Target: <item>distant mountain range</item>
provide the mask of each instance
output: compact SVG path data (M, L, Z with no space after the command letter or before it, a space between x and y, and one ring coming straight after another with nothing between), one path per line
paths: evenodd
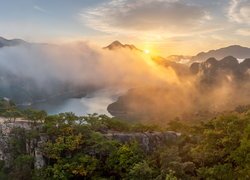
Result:
M0 37L0 48L8 46L16 46L22 44L29 44L25 41L20 39L15 39L9 40L2 37Z
M230 45L232 46L225 47L218 49L214 50L210 50L206 52L201 52L194 56L175 55L171 55L163 59L170 61L173 61L179 63L186 64L190 64L194 62L203 62L212 57L216 59L221 59L228 56L232 56L238 59L245 59L250 58L250 48L241 46L239 45ZM144 51L131 44L123 44L120 42L116 40L107 46L102 49L115 50L123 48L139 51L142 52ZM8 46L16 46L22 44L29 44L29 43L21 39L9 39L11 40L1 37L0 38L0 48Z
M235 45L232 46L200 53L193 57L174 55L166 58L158 57L152 57L153 60L165 67L172 67L182 83L186 77L197 77L197 85L203 94L210 93L210 90L215 90L216 84L223 83L235 84L235 87L240 90L239 94L243 92L250 95L249 87L238 88L250 81L250 48ZM40 86L31 78L24 77L18 74L14 74L10 71L0 66L0 96L9 98L14 100L18 103L32 103L54 98L67 98L74 97L80 93L85 93L92 92L100 87L77 87L69 82L59 81L56 79L48 79L46 91L41 90ZM172 99L163 99L167 101L162 104L163 111L158 112L158 108L155 108L155 97L161 99L170 93L174 93L177 99L181 100L177 104L182 104L183 100L178 97L178 92L170 92L169 88L161 89L148 87L147 89L141 88L135 89L120 97L118 101L109 106L108 110L112 115L126 119L137 119L141 114L145 114L145 117L150 119L156 117L158 113L167 115L163 118L170 118L175 109L171 109L172 105ZM109 50L117 50L123 48L138 52L144 52L132 44L123 44L119 41L115 41L103 48ZM35 44L18 39L7 40L7 39L0 37L0 52L3 47L7 48L11 46L16 46L24 44L33 45ZM142 96L144 91L153 96ZM133 105L135 101L136 106L130 107L126 106L129 104ZM238 59L247 59L240 63L239 63ZM194 105L198 100L194 98ZM187 65L191 64L193 62L190 68ZM51 88L47 88L51 85L53 85ZM147 113L144 112L146 108ZM216 59L222 59L219 61ZM158 94L154 92L159 92Z
M243 59L250 58L250 48L246 47L244 47L237 45L233 45L231 46L230 46L214 50L211 50L207 52L203 52L199 53L191 58L191 61L205 61L209 58L212 57L217 59L221 59L228 56L232 56L238 59Z
M164 58L160 56L151 57L154 61L166 67L170 66L175 70L178 75L187 75L187 70L183 64L191 65L188 71L194 74L202 74L204 80L209 81L215 79L223 70L223 73L226 77L230 72L236 78L240 79L244 77L250 75L246 72L250 67L250 48L244 47L237 45L230 46L214 50L211 50L207 52L203 52L199 53L195 56L173 55ZM115 50L121 48L127 48L133 50L139 50L144 52L133 45L123 44L118 41L115 41L103 49ZM239 63L239 59L241 60Z
M250 48L246 47L243 47L239 45L234 45L226 47L214 50L210 50L206 52L201 52L194 56L175 55L172 55L165 58L166 59L170 61L173 61L178 63L191 65L194 62L203 62L212 57L213 58L218 59L222 59L225 57L232 56L241 61L242 61L245 59L250 58Z
M176 55L171 55L165 58L161 57L161 59L164 59L168 61L172 61L177 63L186 64L191 64L194 62L203 62L210 58L211 57L218 59L221 59L228 56L232 56L238 59L244 60L245 59L250 58L250 48L241 46L239 45L234 45L226 47L214 50L210 50L206 52L201 52L194 56ZM131 44L122 44L122 43L118 41L114 41L109 45L103 48L105 49L114 50L118 49L125 48L133 50L137 50L143 52L142 50Z
M174 89L164 87L164 83L158 87L144 87L134 88L130 90L125 94L119 97L117 101L111 104L107 108L110 114L121 119L124 119L134 121L140 119L147 122L148 121L154 120L160 123L163 122L170 121L177 117L183 120L187 120L189 117L196 118L201 118L207 115L211 119L213 115L209 111L213 112L218 107L234 108L238 105L247 104L250 102L249 98L250 96L250 84L249 86L250 78L250 58L240 63L237 59L231 56L228 56L220 60L214 58L210 58L203 62L196 62L191 65L189 73L183 78L179 77L183 82L189 80L188 76L196 79L194 86L195 91L189 96L184 98L180 98L182 93L177 92L177 94ZM224 93L228 93L228 96L220 102L218 101ZM192 107L187 111L188 108L182 108L182 103L185 107L186 102ZM219 98L217 99L211 99L207 97Z

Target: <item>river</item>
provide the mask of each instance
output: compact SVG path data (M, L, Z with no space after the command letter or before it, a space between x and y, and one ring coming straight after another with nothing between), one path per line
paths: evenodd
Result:
M80 98L72 98L61 100L57 100L49 101L33 104L31 106L27 106L24 108L31 108L40 110L44 110L49 114L51 115L60 113L65 112L72 112L76 114L77 115L85 115L95 113L101 114L105 114L109 116L112 116L108 113L107 109L108 105L116 101L119 96L123 93L123 91L114 89L106 89L93 93L87 95L87 96Z

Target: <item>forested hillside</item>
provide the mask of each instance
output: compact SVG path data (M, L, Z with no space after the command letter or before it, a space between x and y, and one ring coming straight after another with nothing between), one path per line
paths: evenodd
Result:
M246 179L250 178L250 114L249 107L245 106L238 107L234 112L226 112L212 119L207 120L194 125L191 121L186 122L172 121L164 127L158 127L154 125L148 125L129 123L102 115L95 114L86 116L78 117L71 113L64 113L57 115L49 116L43 111L28 110L22 111L16 109L14 105L2 100L1 103L1 119L6 119L1 124L1 150L0 179L26 179L115 179L160 179ZM149 146L154 145L154 148L148 149L144 147L145 143ZM9 132L5 131L8 126ZM145 142L148 138L149 142Z

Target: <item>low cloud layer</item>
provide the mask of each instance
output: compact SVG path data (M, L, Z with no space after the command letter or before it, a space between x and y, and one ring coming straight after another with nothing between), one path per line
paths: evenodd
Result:
M66 90L72 90L67 87L79 87L87 89L90 87L96 87L91 92L105 88L110 88L118 91L132 89L129 94L120 99L119 104L114 104L116 110L118 107L118 113L123 112L125 106L126 113L143 120L168 121L173 119L177 116L182 116L190 113L194 113L198 111L218 111L231 109L238 105L250 103L249 98L249 92L250 86L248 82L249 78L248 74L239 80L232 70L237 66L241 67L243 66L238 64L236 59L229 58L220 66L212 68L211 62L207 62L201 65L204 69L200 75L191 75L183 65L162 61L162 59L152 61L150 55L124 48L118 49L113 51L100 48L87 43L76 43L64 45L43 45L31 44L12 47L5 47L0 49L0 94L4 86L9 86L8 93L13 91L13 96L18 95L27 98L33 93L37 94L33 98L40 98L39 93L43 93L50 90L50 95L55 95L64 93L62 87ZM204 78L203 73L211 73L208 79ZM216 79L215 83L202 83L209 82ZM215 64L217 64L217 60L212 60Z
M30 79L37 83L38 86L46 88L46 83L53 82L55 81L78 86L94 86L98 87L113 86L121 86L128 87L143 84L152 84L166 81L165 74L163 77L163 72L168 71L152 61L149 55L146 55L142 53L125 49L116 51L110 51L85 43L76 43L74 44L62 45L58 46L54 45L29 45L10 47L5 47L0 49L0 68L2 73L6 72L8 74L23 78L28 80Z

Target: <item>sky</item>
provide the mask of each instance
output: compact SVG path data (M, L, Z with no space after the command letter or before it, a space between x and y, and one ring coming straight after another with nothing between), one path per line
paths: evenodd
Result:
M194 55L199 52L235 44L250 47L250 0L70 0L0 0L0 36L7 38L19 38L33 42L62 43L76 41L88 41L102 46L106 46L114 40L118 40L124 43L134 44L141 49L148 49L164 56L173 54Z

